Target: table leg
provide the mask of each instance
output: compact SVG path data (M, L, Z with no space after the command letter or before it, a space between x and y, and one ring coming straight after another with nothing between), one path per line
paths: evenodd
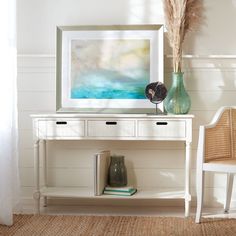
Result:
M42 181L42 185L45 187L47 187L47 151L46 140L43 140L42 145L43 143L43 147L42 154L43 152L42 161L43 172ZM43 206L46 207L47 205L47 198L45 195L43 198Z
M190 213L190 204L191 200L190 187L190 177L191 159L191 142L186 142L186 152L185 169L185 217L188 217Z
M40 190L39 173L39 141L38 139L34 144L34 170L35 186L35 191L33 195L33 197L35 201L35 214L40 214Z

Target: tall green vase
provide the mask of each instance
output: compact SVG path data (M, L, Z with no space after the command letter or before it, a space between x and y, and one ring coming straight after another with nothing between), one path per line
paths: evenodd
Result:
M183 81L183 73L181 72L173 72L172 75L172 84L167 94L167 96L164 101L164 107L167 112L167 113L174 114L186 114L189 112L191 105L191 101L189 96L186 90L185 89Z

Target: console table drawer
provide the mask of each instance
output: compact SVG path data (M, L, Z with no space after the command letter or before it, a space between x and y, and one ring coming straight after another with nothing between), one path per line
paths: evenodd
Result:
M185 121L177 121L157 120L150 120L146 121L142 120L143 121L138 121L138 136L141 137L148 137L167 138L165 139L172 138L183 138L186 136L186 132Z
M38 124L39 129L39 133L41 136L50 137L80 137L85 135L85 126L84 121L64 120L57 120L53 121L39 121Z
M134 137L135 135L135 121L131 120L132 121L126 120L103 120L97 121L89 120L88 123L88 136L91 137Z

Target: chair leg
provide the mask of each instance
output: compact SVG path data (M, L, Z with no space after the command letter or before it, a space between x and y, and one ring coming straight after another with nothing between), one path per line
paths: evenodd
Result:
M226 195L226 200L224 208L224 212L227 213L228 213L230 205L232 193L233 182L234 178L234 174L230 173L228 174L227 175L227 180Z
M201 219L202 209L203 203L204 187L204 180L205 172L203 170L199 170L197 174L197 204L196 216L195 221L196 223L200 223Z

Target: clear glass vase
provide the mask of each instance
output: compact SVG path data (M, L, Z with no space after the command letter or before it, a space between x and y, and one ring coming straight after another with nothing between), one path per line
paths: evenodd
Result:
M114 187L123 187L127 185L127 171L125 166L124 157L125 156L111 156L111 160L109 168L108 178L108 182L109 186Z
M167 96L164 101L164 107L167 112L167 113L174 114L186 114L189 112L191 105L191 101L189 96L186 90L185 89L183 81L183 73L181 72L173 72L172 75L172 84L167 94Z

